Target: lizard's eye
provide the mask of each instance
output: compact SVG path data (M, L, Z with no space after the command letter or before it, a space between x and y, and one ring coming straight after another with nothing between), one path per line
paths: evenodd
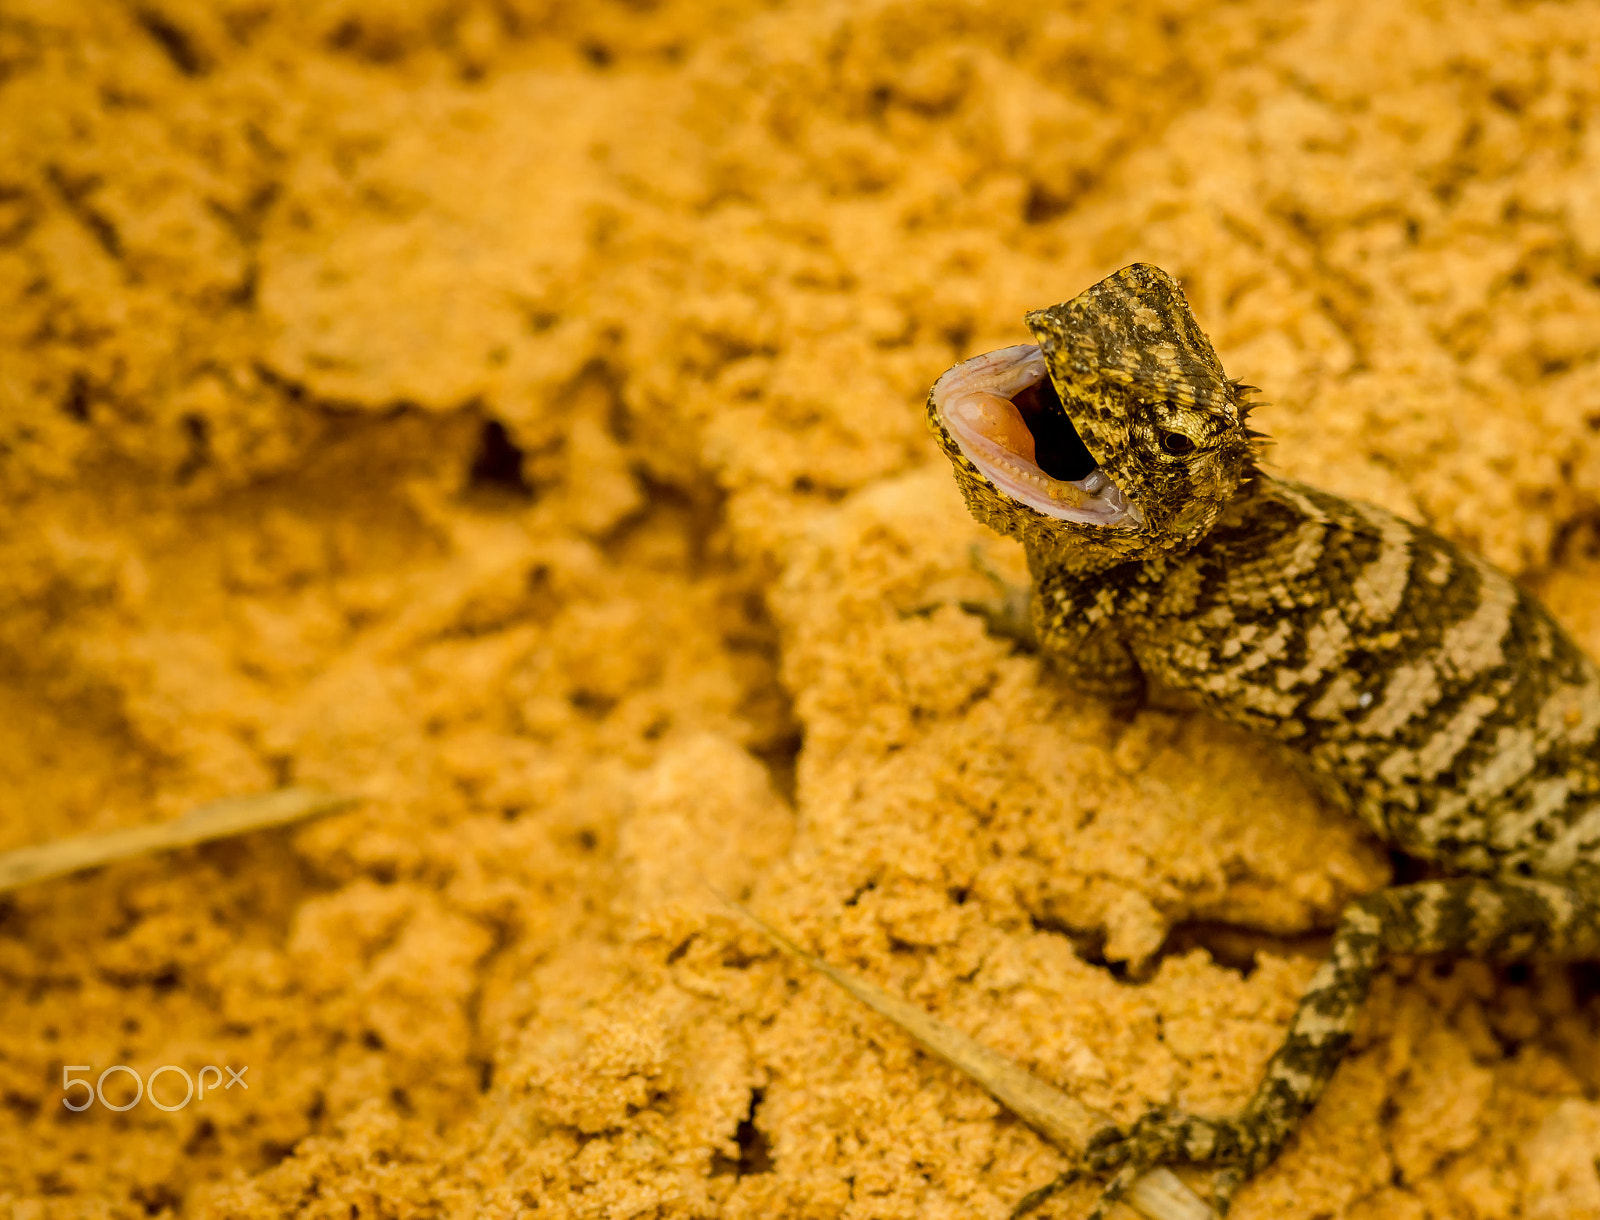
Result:
M1164 451L1173 456L1181 457L1186 456L1193 452L1196 446L1192 439L1179 432L1164 432L1160 438L1160 444Z

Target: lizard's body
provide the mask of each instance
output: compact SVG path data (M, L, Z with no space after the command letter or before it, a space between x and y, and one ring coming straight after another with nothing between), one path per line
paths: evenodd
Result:
M1125 1131L1109 1129L1090 1143L1087 1168L1116 1175L1102 1208L1149 1166L1176 1159L1228 1164L1216 1201L1276 1154L1338 1066L1382 952L1457 952L1489 957L1600 958L1600 673L1534 598L1485 561L1389 513L1260 473L1238 384L1227 380L1175 283L1156 268L1136 264L1055 308L1028 316L1040 346L1006 349L956 365L930 394L929 415L975 516L1024 541L1034 582L1033 621L1039 644L1074 688L1123 703L1138 698L1148 680L1192 694L1209 712L1276 740L1298 757L1325 793L1402 851L1433 862L1444 878L1386 890L1352 903L1259 1089L1238 1117L1215 1120L1155 1110Z
M1081 577L1035 562L1039 641L1074 685L1114 697L1135 693L1141 676L1192 694L1216 716L1278 740L1305 762L1320 789L1401 850L1459 873L1577 878L1600 884L1600 672L1531 596L1495 568L1431 532L1373 507L1258 474L1234 499L1205 538L1190 551ZM1090 651L1097 665L1087 672L1078 660L1089 636L1102 633L1111 639Z

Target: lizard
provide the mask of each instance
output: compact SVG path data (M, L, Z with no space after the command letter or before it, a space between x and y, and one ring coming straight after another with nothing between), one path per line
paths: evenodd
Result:
M1260 461L1264 436L1249 426L1255 388L1228 378L1176 280L1152 264L1131 264L1066 302L1025 315L1034 341L966 359L937 379L926 401L927 419L974 517L1023 544L1033 585L1029 624L991 623L1032 640L1074 690L1133 707L1152 689L1180 692L1205 711L1280 744L1332 804L1357 816L1390 847L1426 863L1427 879L1387 888L1348 903L1279 1047L1240 1113L1212 1118L1154 1106L1128 1126L1104 1125L1089 1139L1078 1166L1020 1203L1018 1214L1085 1173L1107 1182L1089 1220L1097 1220L1149 1169L1183 1162L1217 1167L1211 1204L1224 1215L1238 1186L1273 1160L1317 1101L1343 1057L1375 970L1385 954L1460 954L1492 959L1600 959L1600 671L1533 596L1483 558L1387 511L1267 474Z

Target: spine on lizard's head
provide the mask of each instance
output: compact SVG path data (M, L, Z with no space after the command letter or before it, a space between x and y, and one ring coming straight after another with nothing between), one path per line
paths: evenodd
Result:
M938 378L927 400L928 421L950 460L968 507L979 520L1026 543L1030 554L1056 567L1086 571L1187 551L1203 538L1227 503L1255 473L1253 442L1260 436L1247 426L1249 388L1228 379L1175 280L1151 264L1132 264L1066 302L1025 316L1036 343L1005 348L965 360Z

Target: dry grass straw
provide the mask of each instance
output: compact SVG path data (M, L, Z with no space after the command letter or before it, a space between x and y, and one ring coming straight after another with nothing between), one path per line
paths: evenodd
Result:
M1080 1154L1090 1134L1110 1118L1023 1070L1017 1064L904 999L838 969L806 951L788 937L721 892L717 895L751 924L778 950L822 975L910 1035L923 1049L970 1077L1042 1136L1073 1157ZM1150 1220L1215 1220L1215 1212L1169 1169L1157 1168L1142 1176L1124 1197L1125 1203Z
M98 835L80 836L0 853L0 892L125 859L288 824L354 805L356 799L306 788L289 788L259 795L221 799L196 808L172 821L126 828Z

